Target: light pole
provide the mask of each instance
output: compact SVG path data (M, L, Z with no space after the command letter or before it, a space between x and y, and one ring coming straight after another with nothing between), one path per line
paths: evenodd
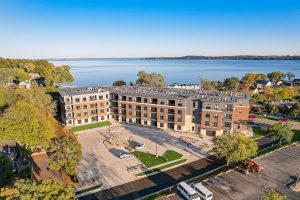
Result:
M264 189L268 188L264 186L263 186L261 188L261 193L260 200L263 200Z
M157 148L157 142L156 145L156 157L158 157Z

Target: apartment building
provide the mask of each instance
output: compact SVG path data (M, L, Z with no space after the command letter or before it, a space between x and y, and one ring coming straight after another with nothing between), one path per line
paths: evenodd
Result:
M61 118L63 122L68 126L74 126L92 123L102 121L109 119L109 92L99 87L78 87L76 88L63 88L59 90L60 97L59 99L61 111Z
M142 125L143 126L156 127L162 129L170 129L183 132L193 132L205 135L215 136L220 135L225 131L230 131L235 130L243 131L247 129L249 110L249 103L250 95L245 93L210 91L195 89L165 88L159 88L132 86L123 86L121 87L98 87L98 93L93 93L90 95L104 95L109 97L105 99L106 103L106 109L109 104L109 110L105 111L106 119L110 118L119 122L123 122ZM89 87L85 88L68 88L69 98L73 90L77 96L83 97L87 95L86 91L94 91ZM82 120L82 118L73 118L73 121L66 122L67 125L79 125L78 120ZM71 95L71 103L75 98ZM60 99L65 102L65 97ZM88 119L87 123L93 122ZM81 121L81 125L86 122ZM79 89L82 93L78 94Z

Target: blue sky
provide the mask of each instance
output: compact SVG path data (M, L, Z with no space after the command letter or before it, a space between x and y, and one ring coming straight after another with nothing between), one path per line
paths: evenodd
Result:
M82 57L136 57L159 56L204 55L235 55L248 54L265 55L300 54L300 0L294 0L187 0L183 1L173 0L79 0L0 0L0 57L19 58L59 58Z

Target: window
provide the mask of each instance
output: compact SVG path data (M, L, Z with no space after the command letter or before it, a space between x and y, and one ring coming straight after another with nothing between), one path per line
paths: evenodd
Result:
M80 106L76 106L76 110L80 110Z
M84 116L87 116L88 114L88 112L84 112Z
M214 113L213 117L216 118L218 118L218 114L216 113Z
M148 99L146 98L144 98L144 103L147 103L148 101Z
M128 105L128 108L131 109L132 109L132 105Z
M88 123L88 119L84 119L84 123Z
M209 121L205 121L205 126L209 126Z
M84 104L83 109L87 109L87 105L85 105Z
M164 124L162 123L160 123L160 127L164 127Z
M217 127L218 125L217 121L216 123L215 121L213 124L214 127Z
M196 104L197 103L193 102L193 108L196 108Z
M164 101L163 100L159 103L162 105L164 105Z
M68 118L72 117L72 113L68 113L67 116Z
M207 109L211 109L211 104L208 104L204 107Z
M224 126L228 128L231 128L231 123L228 122L224 122Z
M192 131L194 131L194 126L192 126Z
M104 103L101 102L100 105L100 107L104 107Z
M89 99L89 101L96 101L96 96L90 96Z
M227 104L227 111L233 111L233 105L231 104Z
M177 130L181 130L181 126L179 124L177 127Z
M144 125L147 125L147 121L144 121Z
M83 102L86 102L87 100L87 98L85 97L83 97Z
M164 116L160 116L160 120L164 120Z
M205 116L206 118L210 118L210 113L206 113Z
M147 111L147 106L144 106L144 111Z
M144 117L148 118L147 117L147 113L144 113Z
M214 104L214 109L219 109L219 104Z
M132 102L132 97L128 97L128 101Z
M178 115L181 115L182 114L182 110L178 110ZM194 114L194 113L193 112L193 114Z
M69 125L73 124L72 120L69 120L68 123Z
M99 100L103 100L103 96L101 94L99 97Z
M104 109L100 109L100 113L103 114L104 113Z
M104 116L103 117L102 115L101 120L104 120Z
M71 106L67 106L66 112L67 110L67 112L71 112Z
M67 104L70 103L70 98L66 98L66 102Z
M82 124L82 120L78 120L78 124Z
M108 94L106 94L106 99L108 99Z
M80 101L80 99L79 98L75 98L75 103L79 103Z
M182 102L178 102L178 106L181 107L182 107Z

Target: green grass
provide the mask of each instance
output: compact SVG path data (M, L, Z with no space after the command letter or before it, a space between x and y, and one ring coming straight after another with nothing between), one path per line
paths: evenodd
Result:
M182 155L179 153L172 150L168 150L163 156L160 156L156 157L156 156L152 154L139 151L134 151L133 153L145 166L149 168L152 167L175 160L182 158Z
M255 139L263 136L267 134L267 132L260 127L252 127L253 133L253 139Z
M261 118L266 119L278 121L282 118L283 118L285 117L270 116L268 116L256 115L257 118ZM292 118L288 118L290 122L300 122L300 118L290 117Z
M181 159L183 160L179 160L172 163L167 164L157 168L155 168L151 170L137 174L137 176L142 176L150 174L155 172L159 172L165 169L181 164L186 162L187 160L185 159Z
M102 122L96 123L85 125L84 125L73 127L70 129L74 132L76 132L84 130L96 128L101 127L112 125L110 121L104 121Z
M292 142L300 141L300 130L292 130L294 131L294 135L292 139Z

